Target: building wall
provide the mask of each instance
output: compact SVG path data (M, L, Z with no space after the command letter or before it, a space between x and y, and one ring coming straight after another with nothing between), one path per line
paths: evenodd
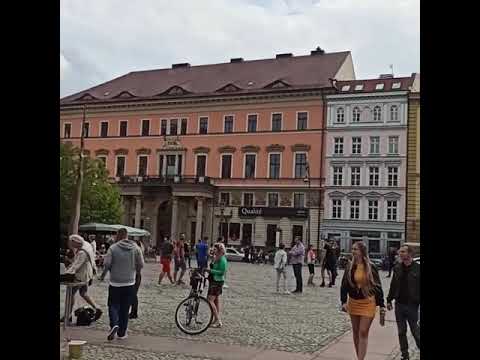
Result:
M420 93L414 93L410 95L409 110L408 145L407 194L407 209L406 216L407 220L406 233L407 241L412 242L420 242Z

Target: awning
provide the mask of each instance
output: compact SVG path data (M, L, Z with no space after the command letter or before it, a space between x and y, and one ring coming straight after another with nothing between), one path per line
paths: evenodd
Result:
M118 224L113 225L100 223L88 223L79 226L79 231L88 232L98 232L115 233L121 228L125 228L129 236L142 237L146 236L150 236L150 234L147 230L130 227L124 225Z

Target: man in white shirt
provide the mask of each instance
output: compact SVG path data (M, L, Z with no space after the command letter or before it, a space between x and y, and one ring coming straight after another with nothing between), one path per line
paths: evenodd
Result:
M276 279L276 288L277 294L279 291L279 286L280 278L283 274L284 281L283 282L283 286L284 294L290 294L290 293L286 288L286 274L287 258L287 254L285 250L284 249L285 247L283 243L280 243L279 248L279 249L276 253L274 259L274 268L276 271L277 276Z

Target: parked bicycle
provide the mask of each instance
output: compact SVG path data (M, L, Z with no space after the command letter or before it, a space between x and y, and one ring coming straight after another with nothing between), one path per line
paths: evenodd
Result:
M190 269L190 280L191 290L187 298L183 300L177 307L175 314L175 322L178 328L183 332L189 335L197 335L206 331L213 321L213 310L209 302L202 294L205 287L208 275L206 270L201 271L200 269Z

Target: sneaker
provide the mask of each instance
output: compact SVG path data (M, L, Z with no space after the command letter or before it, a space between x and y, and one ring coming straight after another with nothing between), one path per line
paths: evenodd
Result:
M113 326L109 333L107 337L107 340L112 341L115 337L119 328L119 327L120 326L117 325Z
M210 326L213 328L221 328L223 325L221 321L218 321L214 323Z
M228 289L229 288L228 285L224 284L223 287L223 288Z
M285 295L289 295L292 293L290 291L286 290L284 292Z
M128 335L126 331L125 334L122 336L118 336L117 339L120 340L124 340L128 338Z
M94 317L94 321L96 321L101 317L103 313L101 309L96 309L95 315Z

